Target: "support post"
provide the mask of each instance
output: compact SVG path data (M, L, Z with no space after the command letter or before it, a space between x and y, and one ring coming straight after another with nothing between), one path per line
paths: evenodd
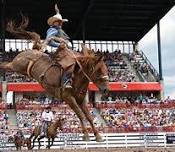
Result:
M3 53L5 52L5 21L4 23L5 19L5 0L1 0L1 6L0 13L1 11L0 22L0 52Z
M161 48L161 43L160 28L160 23L158 20L157 27L157 37L158 51L158 56L159 70L160 81L161 87L162 88L160 94L160 98L163 99L164 99L164 84L163 80L162 67L162 63Z
M138 51L138 42L134 42L133 45L133 51L137 51L136 50Z
M0 53L1 57L0 55L0 60L2 61L4 60L5 46L5 21L4 23L5 19L5 0L1 0L0 10L1 14L0 19ZM5 80L5 74L3 71L2 76L3 76L2 87L2 101L6 103L7 103L7 82Z
M85 33L85 21L86 23L85 19L82 24L82 32L83 42L85 45L85 36L86 38Z
M1 14L0 19L0 61L2 62L4 58L5 48L5 0L1 0L0 10ZM3 80L4 82L5 80L5 73L2 74Z
M7 103L7 81L2 81L2 101L6 103Z

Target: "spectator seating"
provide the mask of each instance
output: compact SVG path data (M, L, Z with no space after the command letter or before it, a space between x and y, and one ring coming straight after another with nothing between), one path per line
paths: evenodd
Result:
M106 123L105 127L94 119L94 123L101 131L106 132L127 132L150 131L172 131L175 125L175 101L169 101L168 103L150 104L135 104L117 103L106 104L102 103L97 105L101 110L101 115L104 119ZM54 111L55 118L61 117L62 118L66 118L66 121L64 125L64 132L70 132L68 131L74 132L81 131L79 120L75 114L66 104L61 104L57 106L52 106L52 110ZM40 120L43 107L34 107L39 109L25 110L17 110L17 120L19 128L32 129L37 125L41 124ZM90 106L88 106L93 116L95 116L93 112L93 108ZM90 131L91 131L89 123L86 124ZM170 105L171 109L168 109Z

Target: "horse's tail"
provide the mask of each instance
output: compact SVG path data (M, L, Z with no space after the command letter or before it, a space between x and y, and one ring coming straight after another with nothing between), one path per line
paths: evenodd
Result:
M14 35L19 38L21 38L28 39L33 41L33 48L31 49L35 49L39 50L42 49L42 43L40 37L40 35L38 33L34 32L27 31L26 28L28 27L29 21L28 17L26 17L22 15L22 19L21 23L17 26L17 23L16 25L15 21L12 20L7 23L7 25L6 30L10 33Z

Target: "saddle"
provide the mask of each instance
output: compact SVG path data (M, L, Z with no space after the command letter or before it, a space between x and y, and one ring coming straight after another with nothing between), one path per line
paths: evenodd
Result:
M57 50L54 54L54 60L55 60L57 64L61 65L62 69L63 67L64 72L71 73L74 68L75 63L76 65L76 60L73 52L71 51L73 50L70 50L65 46L60 45Z

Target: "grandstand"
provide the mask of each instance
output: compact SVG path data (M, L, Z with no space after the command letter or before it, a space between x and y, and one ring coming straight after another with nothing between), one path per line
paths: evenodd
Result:
M31 48L31 42L23 39L16 39L9 34L5 32L5 20L12 18L17 19L21 11L30 18L29 30L36 31L40 34L43 39L45 38L45 32L47 28L46 22L48 17L53 13L53 7L55 3L59 3L63 15L71 21L66 24L64 28L72 39L73 48L76 52L81 50L80 44L83 42L97 53L105 55L105 61L108 66L110 81L110 93L108 98L103 98L95 85L91 81L86 97L89 109L95 118L94 123L103 135L105 141L101 143L96 143L92 134L90 143L82 141L80 125L78 119L68 106L62 101L54 98L46 94L45 90L34 80L19 74L10 72L0 73L0 78L1 82L0 87L1 96L0 109L0 129L4 137L11 136L20 128L28 136L33 128L40 123L41 112L45 106L51 105L56 117L61 116L67 119L62 133L58 135L58 138L53 148L94 148L98 147L102 148L131 147L169 147L173 146L174 129L175 123L175 101L169 99L163 100L163 81L161 59L161 52L159 20L174 6L175 2L168 0L156 0L152 1L148 0L133 1L127 0L107 0L81 0L75 1L61 0L58 2L54 0L45 2L40 0L36 1L29 0L25 1L20 0L16 2L8 0L3 0L1 7L1 26L0 30L1 34L0 49L0 61L10 61L21 51L25 49ZM158 73L154 67L143 52L139 50L138 45L139 40L157 23L158 31L158 38L159 70ZM6 144L0 147L1 148L10 148L14 146L6 140ZM93 109L90 101L95 101L100 111ZM52 56L53 48L47 47L45 52ZM42 4L42 9L38 9ZM45 146L45 141L41 144ZM8 119L4 118L7 114ZM91 131L89 126L89 133Z

